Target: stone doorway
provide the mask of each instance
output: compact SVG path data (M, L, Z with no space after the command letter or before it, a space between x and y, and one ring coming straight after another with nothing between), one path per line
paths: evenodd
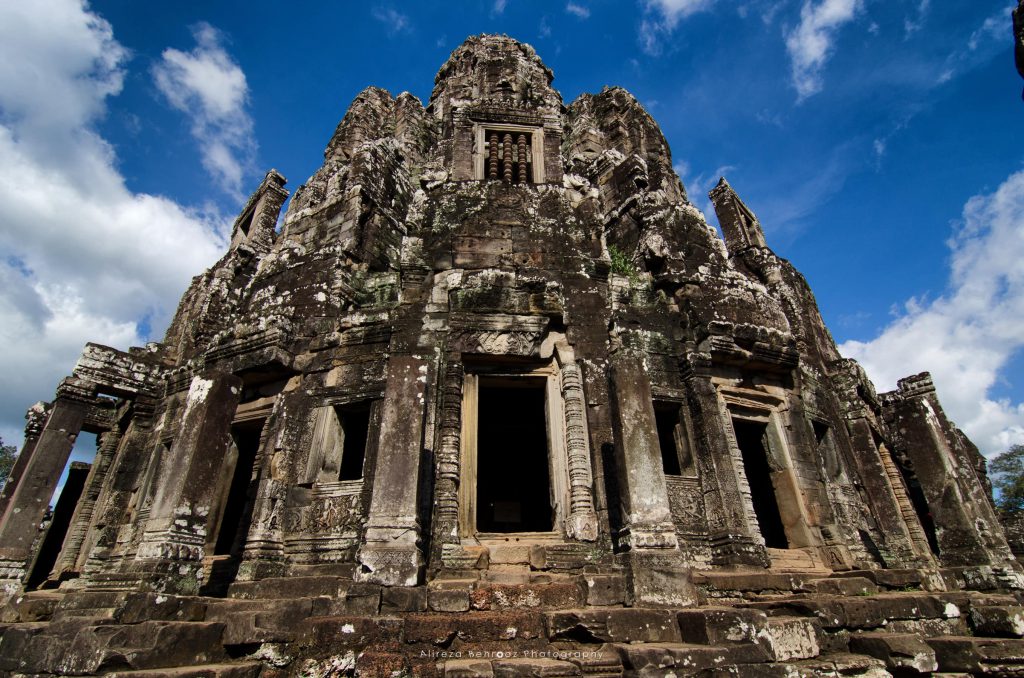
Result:
M262 430L265 420L259 419L234 424L231 430L232 443L224 461L222 482L221 501L216 519L215 528L210 531L210 540L213 544L212 554L216 556L238 556L245 537L244 531L248 524L251 510L250 491L254 466L259 449Z
M733 417L733 425L737 442L742 458L743 467L749 487L754 512L760 533L769 549L790 549L773 478L774 474L768 460L769 454L767 439L768 423Z
M482 533L550 532L553 528L548 436L546 428L544 379L536 378L483 378L479 382L477 428L476 529Z

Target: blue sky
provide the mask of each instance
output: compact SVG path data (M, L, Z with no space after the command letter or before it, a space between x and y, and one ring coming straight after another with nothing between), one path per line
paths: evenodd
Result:
M641 0L621 2L371 2L365 3L167 2L42 0L0 5L0 362L0 436L20 441L23 412L33 401L51 398L58 378L69 373L85 340L123 347L160 338L188 281L221 255L228 224L266 169L276 167L297 187L319 166L326 143L354 95L370 84L428 99L437 69L467 34L502 32L533 45L555 74L554 84L568 104L580 94L619 84L634 93L661 125L691 199L715 223L705 194L723 173L765 225L769 244L806 274L836 340L847 355L861 359L882 391L895 387L895 378L930 368L948 413L990 454L1024 439L1024 380L1019 376L1024 332L1024 203L1021 81L1013 66L1009 0Z

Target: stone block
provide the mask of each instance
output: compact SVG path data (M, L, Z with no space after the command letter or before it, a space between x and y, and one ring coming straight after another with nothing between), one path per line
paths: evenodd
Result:
M582 576L586 587L586 605L591 606L611 606L624 604L626 596L626 583L624 575L589 574Z
M658 643L624 644L617 643L611 646L618 653L627 675L642 678L664 678L670 675L698 675L730 660L730 651L725 648L699 645L687 645L676 643ZM677 668L682 670L676 673Z
M938 669L935 651L920 638L914 635L879 632L866 632L852 635L850 639L850 651L867 655L883 660L888 669L905 673L931 673Z
M384 587L381 592L381 613L385 614L396 612L418 612L427 610L427 589L423 587Z
M969 623L976 636L1018 638L1024 637L1024 607L1014 606L1002 606L980 605L971 607L969 615Z
M427 594L427 603L430 610L437 612L463 612L470 609L470 590L462 588L443 589L433 588L429 588Z
M813 579L804 583L802 590L824 595L834 595L849 596L875 594L879 592L879 587L869 579L861 577L844 577L842 578L829 578Z
M679 612L677 618L680 628L682 640L687 643L714 645L722 645L736 643L755 643L763 632L767 624L767 615L761 611L741 608L719 607L702 607Z
M128 667L134 669L146 669L219 663L229 659L221 643L225 625L217 622L178 622L148 621L132 625L108 625L87 627L80 631L57 666L57 673L94 673L113 668Z
M544 614L548 637L552 640L563 640L581 642L613 642L678 643L681 639L678 625L671 611L658 609L627 608L623 609L560 611Z
M762 636L767 642L766 646L771 657L777 661L787 661L797 659L807 659L815 657L819 654L820 650L817 638L819 630L819 626L816 620L802 617L769 617L766 621L766 625Z
M105 674L108 678L256 678L261 675L264 665L258 662L248 662L239 664L212 664L204 666L166 668L134 671L115 671Z
M569 678L582 676L581 670L577 665L564 661L542 658L519 658L515 659L500 659L492 662L494 678Z
M491 662L489 660L475 659L449 659L444 662L444 669L443 674L444 678L493 678L494 675Z
M381 586L375 584L356 582L349 585L344 595L346 613L356 615L367 614L371 615L379 612L381 601Z
M401 640L404 625L402 619L391 617L372 617L353 615L343 615L334 617L321 617L308 619L302 626L300 644L304 646L335 649L360 649L374 643L396 642Z
M447 645L457 638L463 643L487 643L497 641L530 641L543 637L543 629L539 615L535 612L509 611L488 611L455 614L427 613L407 616L405 620L404 633L404 641L409 644Z
M581 606L585 603L584 592L578 583L573 581L548 584L514 584L480 583L470 593L471 608L480 610L526 608L573 608Z
M946 672L956 672L960 671L975 674L1012 675L1024 673L1024 640L965 637L937 637L925 641L935 652L939 670Z

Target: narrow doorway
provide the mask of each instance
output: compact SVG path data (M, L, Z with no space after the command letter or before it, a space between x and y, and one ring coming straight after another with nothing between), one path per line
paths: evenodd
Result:
M221 513L213 555L228 555L237 556L244 541L244 534L240 534L241 530L247 529L252 507L250 488L252 484L252 475L265 419L237 423L230 429L233 442L225 464L225 471L231 474L229 487L221 509Z
M68 465L64 482L60 489L56 504L51 513L50 522L41 544L26 585L26 590L34 590L46 582L58 560L76 508L83 493L91 464L72 460Z
M735 418L733 422L737 442L742 456L744 469L750 490L754 511L761 534L767 548L785 549L789 547L772 480L772 470L768 462L768 451L765 444L765 438L767 431L767 423Z
M477 439L477 502L476 527L479 532L513 533L518 532L547 532L553 529L548 439L546 421L545 380L532 378L482 379L478 390Z

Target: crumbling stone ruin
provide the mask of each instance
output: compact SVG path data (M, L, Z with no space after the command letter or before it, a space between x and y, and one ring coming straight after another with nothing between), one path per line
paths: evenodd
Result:
M283 176L270 170L237 219L228 252L188 288L164 341L123 352L91 343L53 400L30 409L24 449L0 500L0 573L4 587L0 668L6 675L251 676L754 676L1019 675L1024 669L1023 579L993 510L982 456L944 414L928 374L906 377L895 392L878 394L858 364L839 355L804 277L768 247L760 222L724 179L710 194L725 240L688 200L657 124L627 91L612 87L564 105L534 49L504 36L468 38L441 68L429 103L370 87L357 97L326 147L324 164L292 197L279 232L275 225L288 196ZM46 531L37 529L79 432L99 434L93 465L74 465Z

